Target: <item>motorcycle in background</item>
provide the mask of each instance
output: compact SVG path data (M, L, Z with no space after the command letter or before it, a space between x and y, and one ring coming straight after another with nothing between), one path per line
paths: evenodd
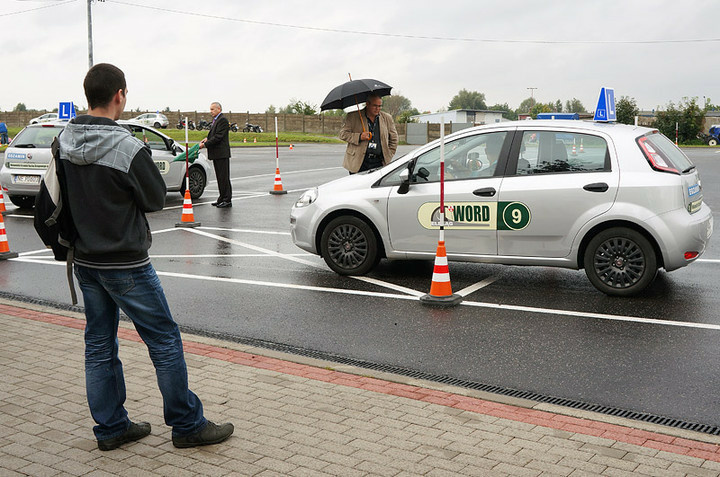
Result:
M243 129L243 132L251 132L262 133L263 131L262 127L258 125L253 125L248 122L247 121Z
M185 121L181 119L177 123L176 128L179 129L184 129L185 127ZM195 130L195 125L193 121L194 120L188 120L188 129L191 130Z
M238 132L239 128L237 124L238 123L231 123L230 126L230 130L234 132Z
M204 130L202 129L210 130L211 126L212 126L212 122L209 122L204 119L200 119L196 126L197 131L198 130Z

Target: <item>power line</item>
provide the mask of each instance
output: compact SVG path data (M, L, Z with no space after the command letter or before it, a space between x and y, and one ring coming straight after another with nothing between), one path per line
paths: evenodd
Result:
M15 12L4 13L0 13L0 17L16 15L27 13L39 10L60 6L75 2L77 0L68 0L63 2L34 8L26 10Z
M720 38L710 38L706 39L700 38L691 39L659 40L552 40L472 38L415 35L339 29L307 26L236 18L218 15L214 15L157 7L118 0L107 0L107 3L112 3L170 13L258 25L304 30L331 33L337 33L409 39L430 40L483 43L512 44L559 44L563 45L578 44L662 44L685 43L705 43L720 42Z

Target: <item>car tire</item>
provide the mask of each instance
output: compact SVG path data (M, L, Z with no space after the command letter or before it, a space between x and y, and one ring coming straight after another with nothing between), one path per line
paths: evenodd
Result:
M155 129L159 129L160 127L161 126L159 122L155 122L153 126Z
M718 140L713 138L713 139L708 140L708 145L711 146L717 146L718 144Z
M590 240L584 254L584 265L586 274L590 281L599 291L612 296L631 296L641 292L653 281L657 273L657 259L655 251L649 240L639 232L628 228L617 227L603 230Z
M190 168L188 172L190 195L193 200L201 198L207 183L206 175L200 166L195 166ZM184 196L185 188L180 191L181 196ZM185 180L183 177L183 183Z
M16 206L20 208L33 209L35 201L35 196L15 195L12 196L8 196L11 202Z
M326 226L322 233L320 246L323 259L332 270L341 275L364 275L374 268L379 260L378 241L373 229L362 219L352 216L342 216L334 219Z

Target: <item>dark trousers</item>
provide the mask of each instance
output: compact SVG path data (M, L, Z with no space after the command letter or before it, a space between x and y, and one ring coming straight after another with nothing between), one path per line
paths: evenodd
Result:
M219 193L218 202L232 202L232 188L230 178L230 161L229 157L224 159L213 159L213 164L218 185Z

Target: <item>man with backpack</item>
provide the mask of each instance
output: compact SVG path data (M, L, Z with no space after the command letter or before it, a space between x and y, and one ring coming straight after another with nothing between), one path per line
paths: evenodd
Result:
M232 423L217 425L204 418L202 402L188 387L187 371L179 329L172 317L161 284L149 259L148 250L151 245L151 231L145 214L163 209L166 192L164 182L152 159L150 149L116 122L126 106L127 89L124 73L111 64L96 64L88 72L83 83L88 103L88 114L72 119L60 135L57 165L65 202L76 230L73 246L75 274L83 295L86 319L85 340L85 366L87 399L95 424L94 431L99 449L105 451L145 437L151 432L150 423L130 421L124 406L126 395L122 364L118 357L118 322L120 309L131 319L138 333L148 348L162 396L165 423L172 427L172 442L177 447L191 447L222 442L234 432Z

